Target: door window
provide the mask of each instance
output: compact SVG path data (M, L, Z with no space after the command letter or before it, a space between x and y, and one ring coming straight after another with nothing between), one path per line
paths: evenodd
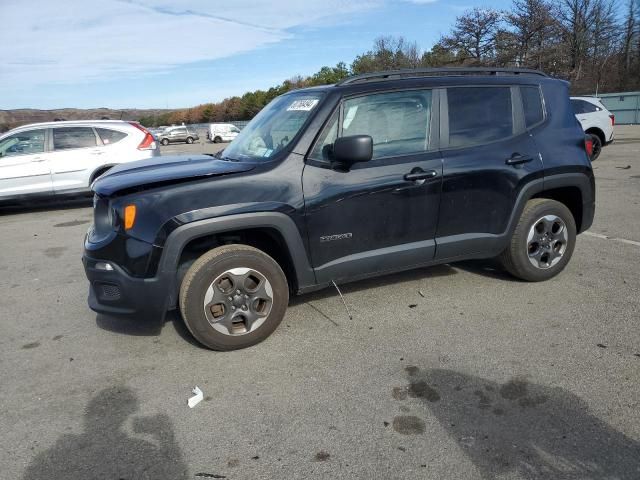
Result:
M600 108L593 104L589 102L582 100L572 99L571 101L575 114L580 114L591 113L596 112L601 110Z
M534 86L525 86L520 88L522 99L525 118L525 124L527 128L531 127L543 121L544 115L541 97L539 88Z
M464 147L487 143L513 136L513 126L511 92L510 87L460 87L447 89L449 124L449 147Z
M93 147L97 146L96 137L92 128L88 127L62 127L53 129L53 136L54 150L64 150L82 148Z
M430 90L419 90L367 95L346 100L343 105L342 132L340 136L369 135L373 140L373 159L425 152L429 149L429 141L432 95ZM339 112L335 111L317 140L309 157L316 160L330 161L332 145L338 136Z
M44 153L44 148L45 130L43 129L20 132L11 135L0 141L0 157L5 157L21 155Z

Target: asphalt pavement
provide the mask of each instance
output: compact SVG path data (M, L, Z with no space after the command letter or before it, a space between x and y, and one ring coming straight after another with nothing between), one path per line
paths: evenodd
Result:
M192 340L178 316L170 315L164 324L97 316L86 306L87 284L80 261L84 234L92 220L91 204L85 200L0 211L0 425L0 477L10 479L190 479L213 478L244 479L360 478L365 479L640 479L640 162L640 127L618 127L616 140L594 164L597 180L597 215L591 231L579 237L573 258L564 272L548 282L532 284L515 281L490 262L467 262L418 270L343 286L343 292L354 317L350 320L336 291L327 290L295 298L278 330L262 344L240 351L219 354L202 348ZM211 152L225 145L202 144L163 147L163 154ZM196 384L204 393L204 400L192 410L186 404Z

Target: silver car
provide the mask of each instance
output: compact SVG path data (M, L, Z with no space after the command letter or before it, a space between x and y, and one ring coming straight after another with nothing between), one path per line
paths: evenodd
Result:
M191 144L200 139L197 133L193 128L185 126L177 126L175 127L169 127L159 134L157 136L158 141L165 146L171 143L179 143L186 142L187 144Z

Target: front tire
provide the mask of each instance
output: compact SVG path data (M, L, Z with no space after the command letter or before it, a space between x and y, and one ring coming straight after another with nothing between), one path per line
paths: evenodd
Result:
M528 201L522 213L509 244L500 257L500 261L506 270L514 276L520 279L533 282L542 281L552 278L563 270L571 258L576 243L576 227L574 218L570 210L563 204L554 200L540 198Z
M210 349L225 351L239 349L251 346L260 342L269 336L281 322L288 306L289 290L286 276L278 264L268 255L253 247L237 244L218 247L201 256L189 269L185 275L180 288L180 308L185 324L196 340Z
M187 137L186 142L188 144L193 144L194 141L192 137Z

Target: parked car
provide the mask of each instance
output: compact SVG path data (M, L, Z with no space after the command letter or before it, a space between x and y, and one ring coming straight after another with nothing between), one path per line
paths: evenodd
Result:
M608 145L614 141L614 134L615 116L609 111L605 107L597 97L571 97L571 101L576 117L580 123L584 131L592 137L593 145L593 152L591 156L592 161L597 159L602 151L602 147Z
M191 334L211 349L230 350L250 346L270 336L283 318L291 295L397 271L467 259L497 257L512 275L526 281L543 281L563 271L573 253L577 234L591 227L595 209L594 176L587 152L590 142L574 118L566 82L532 70L494 69L429 69L360 75L332 85L291 91L270 102L218 156L178 156L117 167L95 182L94 226L87 233L83 261L90 284L89 305L96 312L162 318L167 310L178 308Z
M236 138L240 131L235 125L227 123L213 123L209 125L207 132L207 138L214 143L229 142Z
M0 136L0 202L15 201L38 195L44 196L88 192L91 184L95 179L115 165L148 158L158 155L159 149L152 136L145 128L135 122L115 121L57 121L55 122L26 125L12 130Z
M200 139L195 129L185 126L177 126L175 127L169 127L157 135L157 137L161 144L165 146L171 143L184 143L191 144Z

